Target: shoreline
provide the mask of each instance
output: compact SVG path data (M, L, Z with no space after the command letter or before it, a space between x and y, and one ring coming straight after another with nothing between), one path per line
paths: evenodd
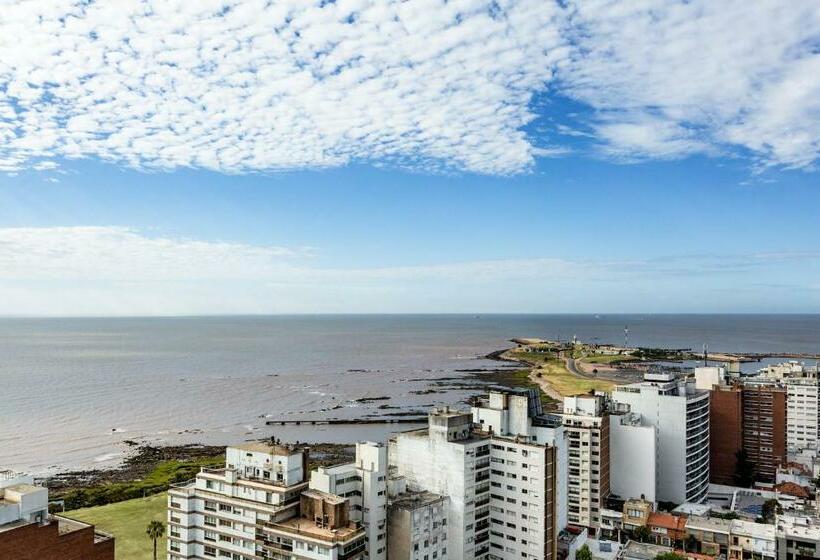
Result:
M120 465L115 467L82 469L63 472L37 480L49 489L50 501L63 501L65 511L119 502L137 497L143 497L163 492L172 484L189 480L202 468L216 468L224 466L225 446L193 444L158 446L146 444L141 445L131 441L125 443L131 447L131 452ZM310 468L353 460L353 444L317 443L308 445L311 451Z

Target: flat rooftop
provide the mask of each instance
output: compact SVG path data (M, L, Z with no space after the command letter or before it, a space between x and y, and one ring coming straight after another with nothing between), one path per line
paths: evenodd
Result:
M232 445L228 446L228 447L244 451L270 454L273 455L290 455L302 452L306 450L307 446L296 445L292 444L273 444L265 442L247 442L242 444Z
M309 489L302 491L302 495L310 498L319 499L330 504L341 504L347 501L347 499L343 497L337 495L314 489Z
M399 495L390 500L389 506L407 510L413 510L433 504L447 500L447 498L438 494L426 491L415 492L411 491Z
M647 543L642 543L630 540L621 550L621 557L642 560L654 560L656 556L672 551L672 548L664 546Z
M347 527L334 529L334 530L318 527L313 520L303 518L298 516L288 520L272 524L274 529L298 534L306 537L318 539L330 543L345 542L364 535L364 529L351 525Z

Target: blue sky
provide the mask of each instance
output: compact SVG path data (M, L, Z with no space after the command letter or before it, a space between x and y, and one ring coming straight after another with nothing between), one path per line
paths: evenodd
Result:
M30 44L0 46L0 145L0 315L99 315L362 312L820 312L820 230L817 226L820 104L820 9L811 2L757 4L652 2L616 10L611 3L449 2L433 10L433 0L400 5L339 2L304 10L305 2L275 14L266 3L218 2L200 12L181 2L169 15L150 2L129 3L124 15L103 6L26 2L4 25L34 25ZM179 29L229 29L237 44L212 44ZM379 33L393 39L383 46L372 38ZM711 40L709 51L691 49Z

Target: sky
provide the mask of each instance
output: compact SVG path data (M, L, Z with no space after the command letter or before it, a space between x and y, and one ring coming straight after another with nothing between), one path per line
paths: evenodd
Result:
M820 5L814 0L775 1L549 0L267 1L121 1L22 0L4 3L0 12L0 316L85 316L280 313L820 313Z

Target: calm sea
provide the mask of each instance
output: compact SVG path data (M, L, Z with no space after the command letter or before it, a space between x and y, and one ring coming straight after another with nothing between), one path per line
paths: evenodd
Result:
M264 426L265 418L353 418L374 413L381 404L409 409L422 404L457 404L468 394L455 392L421 394L438 378L466 375L458 370L496 365L479 358L492 350L508 346L512 337L539 337L622 343L627 325L631 345L700 348L706 342L713 351L820 352L820 315L571 315L313 316L91 319L0 319L0 465L42 473L72 467L112 464L123 455L125 439L163 443L200 442L223 444L271 435L275 429ZM383 428L337 429L327 427L275 428L277 437L307 441L344 441L385 435ZM391 400L357 404L357 398L391 396Z

